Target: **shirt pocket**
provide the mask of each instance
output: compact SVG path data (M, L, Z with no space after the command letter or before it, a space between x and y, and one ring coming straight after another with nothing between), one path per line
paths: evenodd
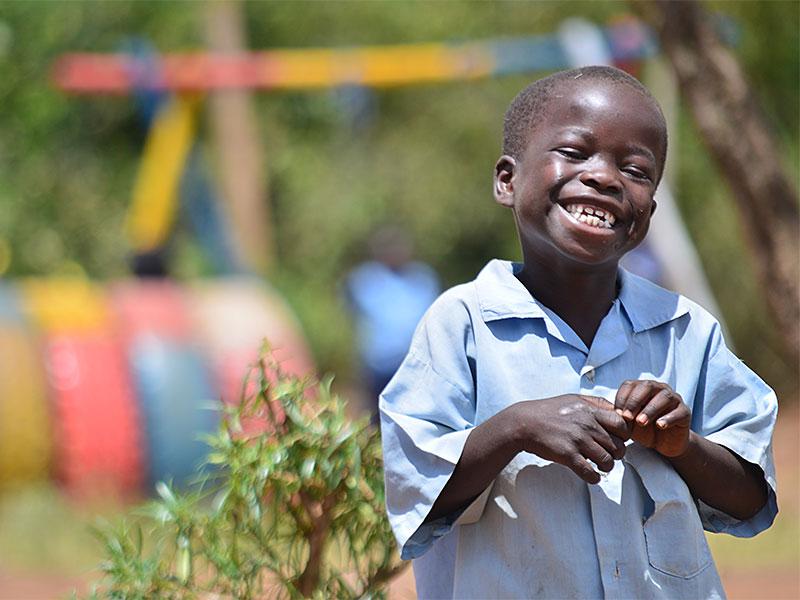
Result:
M643 528L649 565L658 571L672 576L687 579L692 578L704 571L713 562L693 503L688 507L682 502L669 501L664 503L656 503L655 512L643 522Z
M688 579L695 577L712 564L712 559L695 503L684 481L665 460L653 451L637 446L630 446L624 460L636 470L647 493L653 501L654 513L644 518L642 524L648 561L652 568L670 576Z

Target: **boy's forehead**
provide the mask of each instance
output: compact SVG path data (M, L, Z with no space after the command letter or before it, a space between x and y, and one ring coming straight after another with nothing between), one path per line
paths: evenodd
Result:
M547 131L555 132L573 121L605 122L607 126L618 125L628 133L637 130L643 133L654 156L662 160L666 146L666 132L663 125L663 118L654 100L632 87L623 83L595 79L587 77L560 82L551 90L529 135L538 130L541 134ZM622 130L616 130L618 134L624 135Z
M630 86L616 82L607 81L590 78L579 78L561 82L552 90L543 108L545 112L549 114L566 112L573 114L600 112L615 106L629 113L634 112L643 115L657 115L658 111L652 100Z

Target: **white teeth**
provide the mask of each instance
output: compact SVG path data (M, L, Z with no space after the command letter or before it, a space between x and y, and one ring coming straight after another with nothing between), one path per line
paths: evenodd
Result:
M616 220L613 215L600 208L576 204L571 204L564 209L578 221L596 227L611 229Z

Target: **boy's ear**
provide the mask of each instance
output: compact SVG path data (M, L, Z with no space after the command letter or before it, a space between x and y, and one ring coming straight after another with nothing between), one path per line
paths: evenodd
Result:
M654 197L651 202L651 211L650 215L652 218L652 216L655 212L657 207L657 203Z
M514 178L516 167L516 162L514 158L507 155L502 155L498 160L495 166L493 180L493 191L495 199L498 203L509 208L513 208L514 204L514 198L513 194L514 190Z

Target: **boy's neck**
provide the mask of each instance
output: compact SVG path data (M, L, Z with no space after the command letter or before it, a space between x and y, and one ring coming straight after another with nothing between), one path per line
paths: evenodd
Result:
M617 263L589 268L561 269L534 261L525 261L524 266L517 276L534 298L559 315L589 348L602 320L608 312L617 294Z

